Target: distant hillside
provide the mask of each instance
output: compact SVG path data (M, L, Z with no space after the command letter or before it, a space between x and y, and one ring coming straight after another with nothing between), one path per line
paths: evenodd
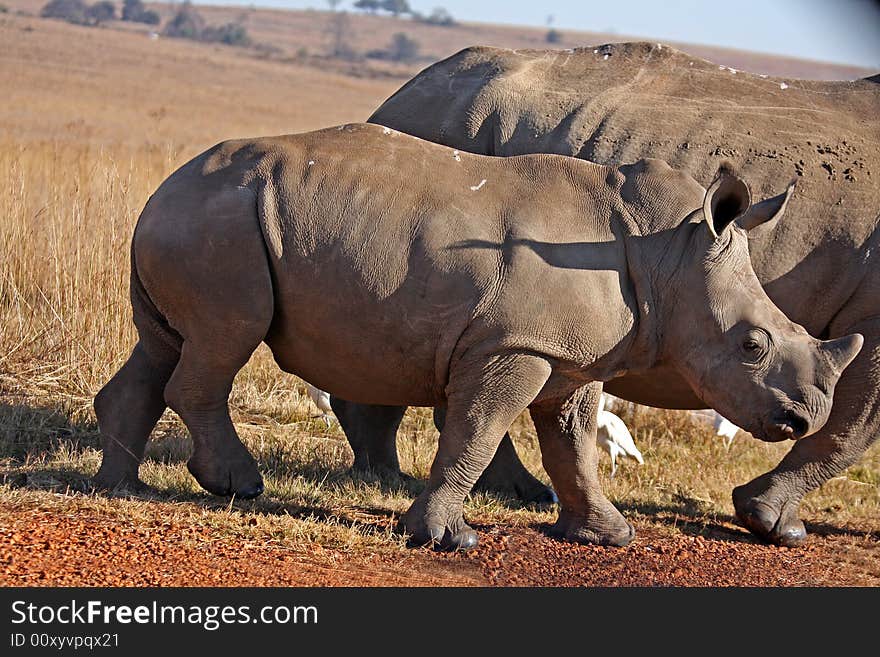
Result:
M361 58L346 60L328 57L326 27L332 17L328 12L251 10L209 7L198 9L210 25L241 19L255 42L264 44L262 49L234 47L166 37L149 38L150 26L115 21L101 27L85 27L33 16L41 8L41 0L0 0L11 9L0 16L0 89L4 89L4 102L0 104L0 136L16 141L47 140L90 144L171 145L190 155L225 138L301 131L364 119L421 67L473 43L543 48L543 30L495 26L434 27L390 18L350 15L351 45L358 54L381 46L397 32L404 31L421 44L424 59L404 64ZM746 53L683 46L694 53L733 67L793 77L854 78L868 73L857 69ZM566 34L562 45L571 46L603 42L620 36ZM171 16L171 5L153 5L166 19Z
M486 24L462 23L449 27L428 25L402 17L375 16L349 12L343 18L329 11L257 9L246 7L216 7L199 5L195 8L209 24L242 23L255 43L263 48L253 54L281 61L295 59L357 75L388 75L401 78L409 77L429 63L446 57L472 44L514 48L571 48L635 39L624 35L593 32L579 32L559 29L561 40L550 45L546 40L547 29ZM671 42L675 46L702 58L742 70L772 75L816 79L853 79L877 72L856 67L706 46ZM418 44L418 60L403 64L361 58L366 53L387 48L395 34L403 32ZM351 62L327 59L335 39L332 35L342 32L345 43L361 59ZM45 0L4 0L3 4L13 10L22 10L37 15ZM180 4L148 3L148 7L157 11L165 23L177 10ZM154 29L144 25L114 22L107 25L112 28L141 31Z
M61 21L0 14L0 88L4 91L0 109L0 143L69 142L99 148L112 143L139 148L157 144L189 157L226 138L297 132L364 119L401 84L395 78L359 78L310 66L259 59L240 49L176 39L148 39L144 33L76 26Z

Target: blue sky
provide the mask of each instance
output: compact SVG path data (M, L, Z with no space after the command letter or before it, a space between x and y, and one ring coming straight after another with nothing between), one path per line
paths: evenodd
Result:
M666 40L717 45L863 66L880 69L880 3L873 0L737 0L733 2L716 0L544 0L540 1L466 0L409 0L415 10L428 14L434 7L443 6L460 20L546 26L548 16L552 15L556 29L579 29ZM319 0L194 0L206 4L254 5L268 7L327 9L327 2ZM354 0L342 0L339 8L350 9Z

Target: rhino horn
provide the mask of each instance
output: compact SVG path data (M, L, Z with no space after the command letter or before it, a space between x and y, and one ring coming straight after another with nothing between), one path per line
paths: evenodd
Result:
M760 225L775 221L784 214L787 204L793 193L795 186L794 180L788 186L785 192L752 205L736 220L738 225L745 230L748 231Z
M703 211L706 223L713 237L717 239L724 229L750 208L751 198L748 187L744 181L733 173L727 166L723 165L719 169L716 177L708 189L704 198Z
M864 342L864 337L860 334L856 333L832 340L823 342L820 346L821 351L825 353L835 373L840 374L852 361L858 354Z

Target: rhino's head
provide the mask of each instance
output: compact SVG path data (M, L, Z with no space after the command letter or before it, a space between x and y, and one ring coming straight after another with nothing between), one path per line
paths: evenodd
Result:
M863 336L855 334L828 341L816 340L799 325L790 321L771 301L762 288L750 262L747 232L781 217L793 189L793 184L783 194L752 205L747 184L723 168L705 194L703 205L681 229L690 231L684 257L680 262L679 286L674 304L669 308L666 329L673 352L669 352L672 361L703 401L763 441L776 441L801 438L819 430L828 419L836 381L862 347Z

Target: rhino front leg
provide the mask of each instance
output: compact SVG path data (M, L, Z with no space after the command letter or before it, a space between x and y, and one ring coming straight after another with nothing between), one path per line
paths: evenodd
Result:
M803 497L857 461L877 438L880 425L880 320L852 327L865 336L865 343L860 353L844 372L836 386L831 414L825 426L814 435L796 442L791 450L775 468L733 491L733 501L738 517L750 531L768 542L789 547L800 545L806 540L807 532L799 516L799 506Z
M354 453L353 471L370 471L383 475L402 476L396 445L396 435L407 407L360 404L347 401L331 395L330 400L331 406Z
M331 395L331 405L354 454L353 471L371 471L382 476L407 477L401 472L395 438L407 407L373 405L350 402ZM522 463L517 454L509 434L505 434L494 457L474 487L485 492L501 492L514 495L524 502L543 505L553 504L558 501L554 491L531 474ZM436 407L434 414L435 425L438 431L442 431L446 407Z
M448 550L467 550L477 545L477 533L465 523L462 513L464 500L492 458L503 436L514 420L536 397L550 376L551 368L543 358L525 354L504 354L481 360L472 360L456 363L447 388L447 412L427 486L400 520L402 531L411 535L411 544L428 545Z
M596 417L602 388L600 384L591 384L576 390L569 398L538 403L531 406L530 411L539 438L544 466L552 481L560 500L560 510L558 519L551 531L556 536L571 541L603 545L624 546L634 538L634 529L604 495L601 489L598 476L598 450L596 440Z
M541 505L550 505L559 502L555 492L535 477L525 468L516 451L509 433L505 433L490 463L475 484L474 489L479 491L511 494L524 502ZM434 408L434 422L438 431L442 431L445 420L446 407L438 406Z

